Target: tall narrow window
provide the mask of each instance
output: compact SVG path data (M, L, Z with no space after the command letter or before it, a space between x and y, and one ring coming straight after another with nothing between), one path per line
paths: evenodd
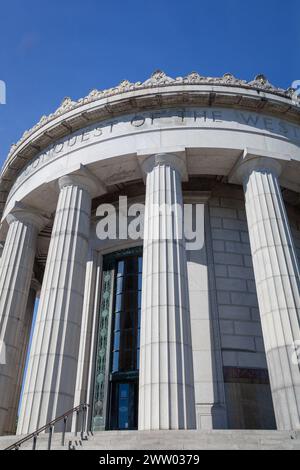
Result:
M105 256L103 264L103 275L96 366L93 417L93 430L108 429L137 429L138 402L139 350L142 274L142 248L132 249Z
M113 319L112 352L110 383L110 398L109 425L110 429L137 429L138 378L139 362L139 334L140 326L141 294L142 256L128 256L117 261L115 297Z

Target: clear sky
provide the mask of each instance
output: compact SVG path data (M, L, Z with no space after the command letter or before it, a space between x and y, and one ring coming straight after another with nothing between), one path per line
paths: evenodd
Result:
M93 88L107 88L115 85L125 78L131 81L143 81L158 68L173 76L183 75L192 71L211 76L220 76L229 71L240 78L249 80L259 73L265 73L270 81L278 86L287 87L295 80L300 78L299 56L300 52L300 0L184 0L24 0L0 0L0 79L7 83L7 105L0 105L0 162L4 159L11 144L19 139L22 133L36 123L43 114L48 114L57 108L64 97L69 96L75 99L85 95Z

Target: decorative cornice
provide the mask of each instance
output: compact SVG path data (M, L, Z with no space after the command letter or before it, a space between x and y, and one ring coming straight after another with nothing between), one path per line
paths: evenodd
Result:
M179 85L213 85L239 87L272 93L282 97L291 99L293 105L300 106L300 99L295 96L295 91L292 87L286 90L273 86L263 74L257 75L254 80L248 82L244 80L238 79L230 73L226 73L221 77L208 77L202 76L196 72L192 72L186 76L182 77L171 78L161 71L157 70L152 74L150 78L143 82L138 82L132 83L127 80L123 80L118 86L104 90L93 89L87 96L75 101L68 97L64 98L61 104L54 113L42 116L39 122L30 129L24 132L20 140L11 146L6 162L10 159L10 157L22 144L27 139L35 132L51 121L74 109L95 101L128 92L136 91L149 88Z

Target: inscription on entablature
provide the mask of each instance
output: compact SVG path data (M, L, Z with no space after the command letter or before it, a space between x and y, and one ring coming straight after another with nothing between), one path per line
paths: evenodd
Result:
M107 140L113 136L122 136L133 131L137 132L145 131L157 128L187 127L194 128L228 128L229 132L238 128L246 132L254 128L263 132L282 136L293 141L300 142L300 127L274 117L269 117L262 114L231 109L205 108L174 108L154 111L149 111L128 116L125 116L90 126L60 140L35 157L21 172L15 182L11 190L11 194L16 188L26 177L51 160L53 160L78 148L101 141Z

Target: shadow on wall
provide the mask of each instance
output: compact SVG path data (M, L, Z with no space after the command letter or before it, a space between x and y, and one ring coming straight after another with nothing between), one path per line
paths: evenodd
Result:
M273 406L272 398L267 370L261 369L243 369L228 367L224 367L225 389L229 429L276 429L276 424Z

